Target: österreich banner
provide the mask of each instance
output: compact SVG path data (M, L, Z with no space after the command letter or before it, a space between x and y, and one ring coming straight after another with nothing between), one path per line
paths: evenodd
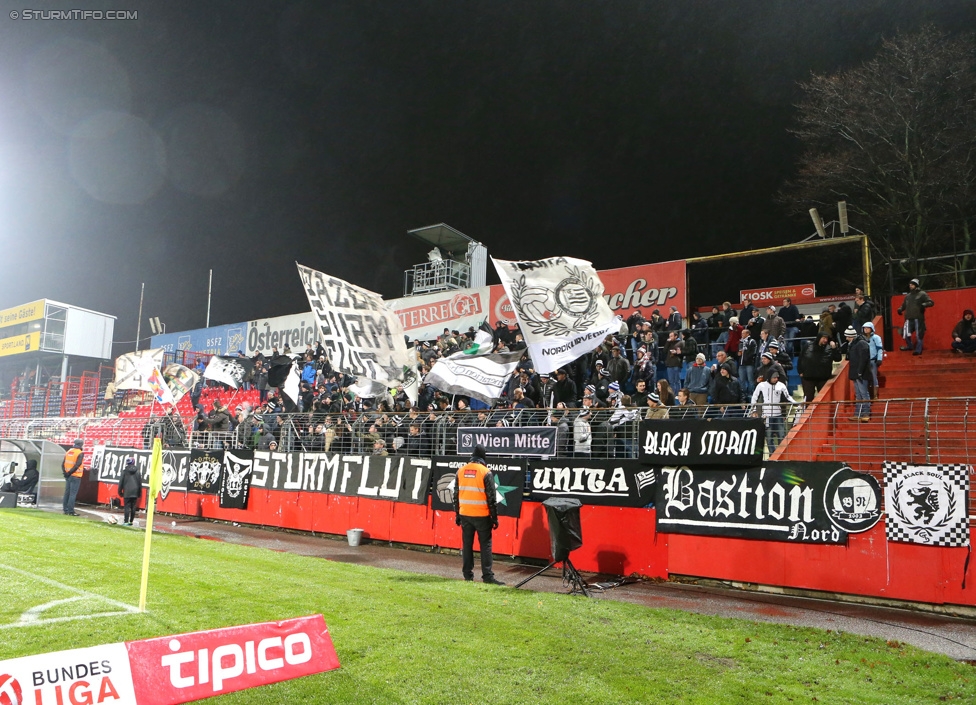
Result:
M519 517L524 489L526 468L524 463L517 460L506 461L502 460L495 460L487 463L495 479L497 512L499 516ZM433 483L432 508L441 511L453 511L453 496L456 486L457 470L468 463L468 459L460 456L433 457L432 476Z
M340 664L322 615L226 628L28 656L0 662L0 702L11 705L61 703L111 703L119 705L175 705L337 669Z
M509 261L492 258L502 284L511 302L535 369L538 373L550 373L597 347L607 335L619 333L622 321L612 312L603 298L604 286L590 262L568 257L553 257L535 261Z
M829 510L835 499L828 491L829 482L839 471L852 472L842 463L820 462L767 462L759 466L741 469L706 470L681 466L660 468L656 494L657 528L658 532L760 539L791 542L839 544L846 542L848 532L842 520L835 521ZM841 492L838 486L833 494Z
M458 427L457 432L457 449L459 455L470 456L477 445L484 446L487 455L520 457L525 456L546 457L555 455L557 429L553 426L525 426L523 427Z
M414 370L414 362L407 350L403 327L399 319L386 305L381 296L337 278L297 264L312 311L317 318L321 342L329 351L329 359L336 370L355 376L373 380L390 387L409 382Z
M584 504L614 506L644 507L653 502L656 469L643 466L636 460L592 459L555 459L547 461L533 461L528 464L531 477L527 499L540 502L553 497L574 498Z
M227 487L229 502L241 502L242 494L232 497L228 494L246 486L270 490L338 494L420 504L426 503L430 480L431 458L398 456L349 455L336 453L224 450L222 454L221 483ZM93 471L101 482L117 484L126 458L133 457L143 476L143 485L147 487L150 451L127 448L108 448L96 447L92 462ZM170 490L188 491L191 451L173 451L163 450L163 500ZM223 479L224 475L236 475L228 486ZM210 457L217 458L217 452L209 452Z
M754 465L762 461L765 438L765 426L762 419L660 419L643 421L640 425L640 460L647 465L666 465L677 464L689 466L742 465Z

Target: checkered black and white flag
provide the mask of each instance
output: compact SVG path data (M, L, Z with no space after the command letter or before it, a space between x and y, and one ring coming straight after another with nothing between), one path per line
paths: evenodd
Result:
M884 462L886 518L886 537L890 541L949 547L969 547L968 497L970 465L938 465L920 466L894 462Z

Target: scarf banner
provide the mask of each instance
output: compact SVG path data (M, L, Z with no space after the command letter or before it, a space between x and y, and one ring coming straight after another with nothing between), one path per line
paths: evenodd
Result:
M265 451L253 451L253 468L251 484L256 487L288 491L307 491L348 496L357 496L426 505L431 473L431 458L401 456L353 455L314 452L288 453Z
M520 457L525 456L547 457L555 455L557 426L526 426L522 427L458 427L457 432L457 453L462 456L470 456L477 445L483 446L487 455Z
M604 341L605 336L619 333L622 322L610 309L603 297L604 287L591 262L567 257L554 257L535 261L509 261L492 259L506 293L510 300L537 373L549 373L591 351Z
M524 490L526 469L525 464L518 461L493 461L486 464L493 475L496 491L496 507L498 516L519 517ZM432 509L454 512L453 498L457 483L457 471L470 461L460 456L433 457L432 466Z
M296 265L313 313L317 318L321 342L329 351L329 358L335 370L383 383L388 387L409 383L411 375L415 377L414 362L407 350L403 327L399 318L386 305L381 296L373 292L301 265Z
M640 425L640 461L649 465L665 465L678 464L691 467L723 465L755 465L762 461L765 438L765 425L762 419L658 419L643 421Z
M247 508L252 477L253 459L250 452L239 452L225 451L223 455L223 466L220 475L218 495L219 495L219 507L245 510Z
M91 472L96 474L99 481L118 485L127 458L133 458L142 479L142 487L149 489L149 473L152 450L96 446L92 455ZM165 499L171 490L186 492L190 460L190 450L162 450L163 465L161 498Z
M212 356L203 374L204 378L211 379L237 389L241 387L244 381L253 371L254 363L249 358L239 357Z
M500 398L523 354L522 350L514 352L470 355L465 351L437 360L425 378L425 383L445 393L470 396L489 404Z
M912 465L905 463L885 462L883 466L885 486L886 536L888 541L950 547L965 547L970 545L970 533L968 512L969 478L972 468L967 465Z
M878 512L881 497L864 497L856 512L832 512L835 502L844 507L844 499L853 485L849 480L863 480L867 486L869 475L854 472L840 462L767 462L753 468L713 470L669 466L660 468L656 493L657 527L658 532L746 538L805 543L846 544L849 524L858 522L855 514Z
M129 390L152 391L146 379L147 373L162 366L164 353L162 347L148 350L121 355L116 359L115 368L115 386L117 391Z
M117 705L176 705L337 669L340 664L323 617L319 615L259 624L245 625L53 652L0 661L0 702L4 705L34 705L113 703Z
M224 460L224 451L213 451L194 449L190 451L190 457L188 469L187 486L188 491L209 494L217 494L219 490L221 473Z
M529 466L530 480L527 498L531 501L541 502L553 497L572 498L589 505L643 507L654 502L655 492L656 469L643 466L637 460L623 459L584 459L579 458L544 461L530 461Z

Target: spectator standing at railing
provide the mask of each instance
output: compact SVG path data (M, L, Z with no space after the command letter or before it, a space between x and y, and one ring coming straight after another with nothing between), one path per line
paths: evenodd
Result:
M852 327L848 327L845 331L845 337L848 343L848 361L849 379L853 382L856 400L855 413L850 421L866 422L870 421L871 411L869 385L871 380L870 363L870 346L867 340Z
M972 310L966 309L963 313L962 319L957 323L952 332L952 336L951 351L958 353L976 353L976 322L974 322L974 314Z
M555 403L554 399L555 395L556 380L548 373L539 374L538 395L537 401L539 407L546 408L551 408L555 407Z
M750 332L751 337L759 344L765 320L760 314L758 309L752 308L751 316L744 325ZM743 320L740 316L740 322Z
M918 278L910 280L909 291L905 296L903 303L896 311L900 314L904 314L905 318L903 334L906 344L899 349L905 351L912 349L912 334L915 334L915 341L913 355L922 355L923 341L926 328L925 323L925 309L934 306L934 302L925 291L921 290Z
M779 371L774 369L770 371L768 379L765 378L759 382L752 396L752 417L762 416L767 428L767 446L769 453L773 453L785 436L785 417L793 401Z
M666 330L671 331L680 331L683 327L683 319L676 306L672 305L667 319Z
M656 385L656 391L659 396L659 400L662 405L669 407L674 406L675 402L675 397L674 392L668 381L664 379L659 379Z
M669 415L669 407L662 403L661 398L657 392L653 392L648 396L647 403L647 411L645 415L645 419L667 419Z
M762 381L770 381L772 372L776 372L781 380L786 380L786 373L781 364L774 359L776 354L771 348L762 353L759 366L755 370L757 385Z
M589 458L591 454L592 435L589 420L591 403L591 397L584 397L583 402L583 407L578 413L574 422L574 457L579 458Z
M810 403L833 375L833 362L841 360L840 348L828 333L822 333L817 340L808 341L804 346L798 361L798 372L800 376L805 402Z
M686 388L681 388L678 392L674 406L670 409L669 419L693 419L698 418L698 413L694 406L696 406L690 395L690 391Z
M576 384L569 377L565 366L556 370L556 376L557 380L554 386L554 399L556 404L563 403L569 408L575 408L578 404L578 396Z
M747 396L751 396L755 388L755 373L758 354L758 344L752 337L749 329L742 329L738 352L738 375L743 386L743 390Z
M649 389L647 380L642 379L638 379L635 384L635 391L631 396L633 406L642 408L646 406L649 395L648 389Z
M686 385L692 402L697 405L706 405L708 400L708 393L711 380L711 371L706 365L706 359L704 354L698 352L694 363L688 370L686 374Z
M677 332L670 330L665 348L667 352L665 362L667 379L672 388L676 389L680 387L680 383L684 352L684 346L681 340L679 340Z
M716 361L711 367L712 376L717 375L721 366L727 364L729 367L730 376L734 378L739 378L738 365L735 360L730 357L723 349L716 354Z
M823 309L821 312L818 324L818 335L820 336L827 335L831 340L835 340L835 334L833 320L832 306Z
M869 362L871 380L870 399L878 399L878 370L883 362L884 356L883 342L881 338L875 331L875 327L873 321L865 321L862 326L862 331L863 337L869 342L870 356L870 364Z
M739 324L739 317L734 316L730 321L726 337L723 348L728 355L737 357L739 348L739 343L745 328Z
M656 364L652 355L647 347L642 347L638 349L637 358L631 373L630 380L635 390L640 382L644 382L646 387L653 385L656 373Z
M729 409L729 405L739 405L746 400L740 382L732 373L733 361L727 360L718 366L718 371L712 375L709 391L712 403L726 408L723 415L728 416L741 416L741 411L735 408Z
M767 315L762 325L762 330L768 332L770 339L779 339L785 336L786 332L786 323L782 317L778 315L774 305L767 306Z
M833 319L834 329L837 337L843 336L846 329L852 325L853 319L853 312L847 302L842 301L836 308L833 313Z
M785 336L788 353L794 356L795 352L792 340L798 336L799 332L800 323L802 316L797 306L793 304L791 299L787 297L783 301L783 305L778 312L778 316L785 322Z
M610 374L611 380L621 385L625 385L630 373L630 364L623 354L620 346L613 346L611 353L611 359L607 365L607 369Z
M873 322L875 315L873 304L861 294L855 296L855 305L853 311L853 324L856 330L862 329L865 322Z
M106 387L103 399L102 416L114 413L115 407L115 402L116 388L114 380L110 380Z
M258 360L255 364L252 376L254 385L259 392L260 399L260 403L263 404L267 401L268 393L268 373L262 361Z

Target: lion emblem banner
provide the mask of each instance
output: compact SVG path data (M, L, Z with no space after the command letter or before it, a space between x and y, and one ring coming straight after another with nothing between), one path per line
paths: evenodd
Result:
M904 463L884 462L886 525L886 536L889 541L905 542L948 547L964 547L969 545L968 493L970 467L966 465L943 465L917 466Z
M591 262L567 257L556 257L533 261L511 261L492 259L511 303L537 373L551 373L561 366L596 348L607 335L618 333L621 326L621 319L615 316L603 298L604 287Z

